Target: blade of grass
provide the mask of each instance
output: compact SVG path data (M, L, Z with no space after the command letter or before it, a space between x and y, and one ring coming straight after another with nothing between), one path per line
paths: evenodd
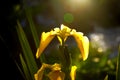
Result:
M31 78L29 71L25 62L22 56L22 54L18 55L20 56L20 59L22 66L23 71L25 75L26 80L32 80L32 76Z
M30 29L32 33L33 38L35 42L36 48L40 47L39 46L39 40L36 28L35 27L32 17L31 10L27 5L26 2L26 0L23 0L24 7L26 15L27 18L29 23ZM40 62L46 62L44 55L43 53L40 57ZM37 52L37 49L36 50Z
M24 1L23 4L24 2L24 7L26 16L29 23L29 25L33 38L35 42L36 48L38 48L39 44L39 40L38 36L34 23L32 19L32 15L30 10L28 6L27 6L25 1L27 0L22 0Z
M31 49L29 43L25 34L19 22L17 22L18 26L16 27L17 29L18 36L20 41L23 52L23 54L25 58L25 60L28 66L28 68L33 79L34 79L34 76L33 76L36 71L38 70L37 65L35 60Z
M29 9L24 10L26 11L26 16L27 16L30 27L34 41L35 41L36 48L38 48L39 44L39 41L36 29L34 24L32 20L32 17L30 13Z
M120 44L119 46L119 50L118 55L117 63L116 76L116 80L120 80Z
M20 68L20 67L16 61L15 62L15 63L18 69L25 80L26 80L26 77L23 71L22 72L22 68Z
M39 46L39 40L36 28L35 27L32 17L31 10L26 4L26 0L23 0L24 7L26 15L27 18L29 23L30 29L32 33L33 38L35 42L36 48L40 47ZM40 62L46 62L44 55L43 53L40 57ZM37 49L36 50L37 52Z
M104 79L104 80L108 80L108 75L106 75Z

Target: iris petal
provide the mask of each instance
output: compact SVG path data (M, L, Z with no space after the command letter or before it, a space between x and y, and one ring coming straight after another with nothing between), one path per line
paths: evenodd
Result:
M77 67L75 66L73 66L72 65L70 74L71 80L75 80L76 75L76 71Z
M45 33L44 31L41 36L41 41L38 49L37 50L36 54L36 58L40 58L39 57L44 50L54 37L56 35L52 35L53 31L52 31Z
M86 60L88 56L89 48L89 41L87 37L85 36L83 36L83 34L79 32L76 32L72 33L72 34L76 41L79 49L80 49L83 59L84 60Z
M60 28L62 32L70 32L72 30L70 28L62 24Z
M62 40L60 36L57 36L58 40L60 43L61 46L62 44Z
M57 63L56 63L52 65L51 64L49 68L51 69L51 73L50 71L47 76L48 76L50 80L64 80L65 74L65 73L61 71L61 65Z
M48 75L48 76L50 80L64 80L65 74L61 71L57 70L59 71L51 71Z
M84 53L83 56L83 60L86 60L88 58L89 50L89 39L85 36L84 35L83 42Z
M41 67L37 72L37 73L34 74L34 76L35 80L42 80L45 68L49 66L48 65L44 63L43 63Z

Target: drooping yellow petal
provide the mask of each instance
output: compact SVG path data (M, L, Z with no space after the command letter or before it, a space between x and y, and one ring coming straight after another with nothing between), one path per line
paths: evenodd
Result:
M84 60L86 60L88 58L89 50L89 39L85 36L83 36L83 33L79 32L72 32L72 34L76 41L79 49L80 49L83 59Z
M55 32L51 31L46 33L44 32L42 33L41 38L40 44L38 49L37 50L36 54L36 58L40 58L39 57L44 50L54 37L55 35L52 34Z
M85 36L84 35L83 42L84 52L83 56L83 60L86 60L88 58L89 52L89 39Z
M75 80L76 75L76 71L77 67L75 66L73 66L72 65L70 74L71 80Z

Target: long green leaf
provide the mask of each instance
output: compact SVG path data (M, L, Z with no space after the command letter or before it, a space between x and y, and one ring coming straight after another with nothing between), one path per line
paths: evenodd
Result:
M31 10L27 5L26 0L23 0L24 7L26 15L27 18L29 23L30 29L32 33L33 38L35 42L36 48L40 47L39 46L39 39L36 28L35 27L32 17ZM45 62L46 61L43 53L40 57L40 62ZM36 50L37 52L37 49Z
M104 79L104 80L108 80L108 75L106 75Z
M18 69L25 80L26 80L26 77L23 71L22 70L22 69L16 61L15 62L15 63Z
M35 42L36 48L38 48L39 44L39 40L37 32L33 21L31 12L29 8L26 4L26 0L23 1L24 5L25 13L28 20L30 29L32 33L33 38Z
M116 71L117 69L116 74L116 80L120 80L120 44L119 46L119 50L117 62L117 68Z
M19 22L17 22L18 24L17 30L18 36L22 47L24 58L25 56L25 60L29 69L30 73L33 79L34 77L34 73L38 70L36 62L31 49L29 43L25 34Z
M26 80L32 80L32 76L31 78L29 71L25 62L22 56L22 54L20 54L20 60L22 65L22 69L23 69Z

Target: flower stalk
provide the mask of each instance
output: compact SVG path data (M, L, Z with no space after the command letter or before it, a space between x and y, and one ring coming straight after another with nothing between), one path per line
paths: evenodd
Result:
M69 76L70 72L71 64L71 60L70 53L69 53L66 45L60 45L59 48L61 56L60 58L62 66L62 70L65 74L65 80L70 80L70 74Z

